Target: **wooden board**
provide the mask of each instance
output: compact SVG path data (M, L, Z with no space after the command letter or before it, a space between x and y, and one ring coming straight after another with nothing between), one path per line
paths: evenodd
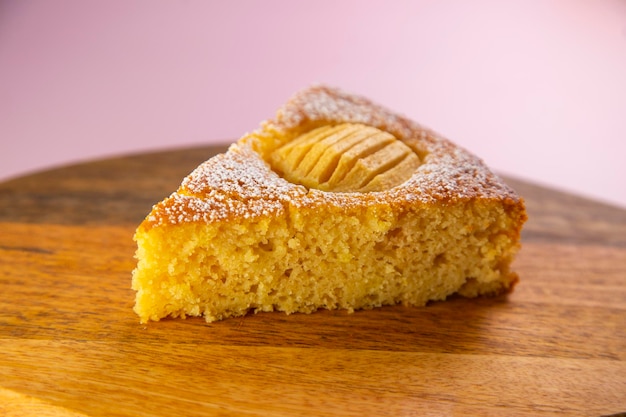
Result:
M510 296L469 300L457 298L420 308L390 307L350 314L343 311L322 311L311 315L268 313L208 324L201 319L169 320L141 325L132 310L134 292L129 288L135 247L131 235L154 203L172 192L191 168L223 148L205 147L103 160L35 174L0 183L0 416L65 416L335 415L342 416L385 415L443 415L598 416L626 412L626 211L510 178L509 182L526 198L530 219L523 233L523 248L515 264L522 281Z

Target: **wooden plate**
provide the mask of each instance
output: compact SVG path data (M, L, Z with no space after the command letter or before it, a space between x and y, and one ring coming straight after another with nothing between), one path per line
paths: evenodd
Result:
M510 178L508 182L526 199L530 218L523 234L523 248L514 266L522 278L514 293L506 297L469 300L458 298L420 308L390 307L350 314L343 311L323 311L309 315L260 314L208 324L201 319L169 320L141 325L132 310L134 292L129 288L135 247L132 233L154 203L171 193L190 170L225 147L202 147L104 160L48 171L0 183L0 415L116 416L295 415L367 416L372 415L528 415L598 416L626 412L626 211Z

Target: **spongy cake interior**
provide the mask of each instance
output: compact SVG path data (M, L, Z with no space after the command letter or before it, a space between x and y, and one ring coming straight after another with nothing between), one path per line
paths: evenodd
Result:
M474 201L445 207L438 205L398 211L385 206L325 211L293 207L282 216L262 219L242 219L236 223L186 223L171 227L157 227L137 235L139 266L134 278L134 287L138 290L136 310L143 321L168 316L204 315L208 321L246 314L249 310L258 311L310 312L320 308L360 309L399 303L420 306L431 300L441 300L456 292L468 296L502 292L515 282L517 276L509 271L509 264L517 249L517 238L512 230L517 219L496 202Z

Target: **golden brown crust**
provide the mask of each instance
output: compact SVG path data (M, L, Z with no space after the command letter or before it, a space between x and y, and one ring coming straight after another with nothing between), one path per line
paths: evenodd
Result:
M522 223L525 216L522 199L478 158L431 131L364 98L323 86L316 86L298 93L281 108L274 119L263 123L260 129L243 137L226 152L203 163L186 178L177 192L155 206L141 227L148 228L161 224L175 224L185 222L213 222L231 219L276 215L292 207L315 206L333 206L347 210L353 207L384 205L400 208L411 206L447 204L478 199L502 201L508 210L517 211ZM409 180L400 185L385 191L361 193L326 192L291 183L274 172L266 161L272 151L303 132L325 124L333 125L341 123L361 123L389 132L416 152L423 162Z

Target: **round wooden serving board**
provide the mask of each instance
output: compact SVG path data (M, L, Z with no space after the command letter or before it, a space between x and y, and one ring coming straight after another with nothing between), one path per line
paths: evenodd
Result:
M626 412L626 211L513 179L506 179L526 200L530 218L523 232L523 247L514 265L522 279L514 292L506 297L473 299L455 298L421 308L389 307L349 314L344 311L322 311L312 314L265 313L208 324L201 318L166 320L141 325L132 309L131 271L135 267L133 232L154 203L173 192L188 172L225 147L205 147L103 160L39 173L0 184L0 416L204 416L208 415L273 416L313 415L354 416L390 415L599 416Z

